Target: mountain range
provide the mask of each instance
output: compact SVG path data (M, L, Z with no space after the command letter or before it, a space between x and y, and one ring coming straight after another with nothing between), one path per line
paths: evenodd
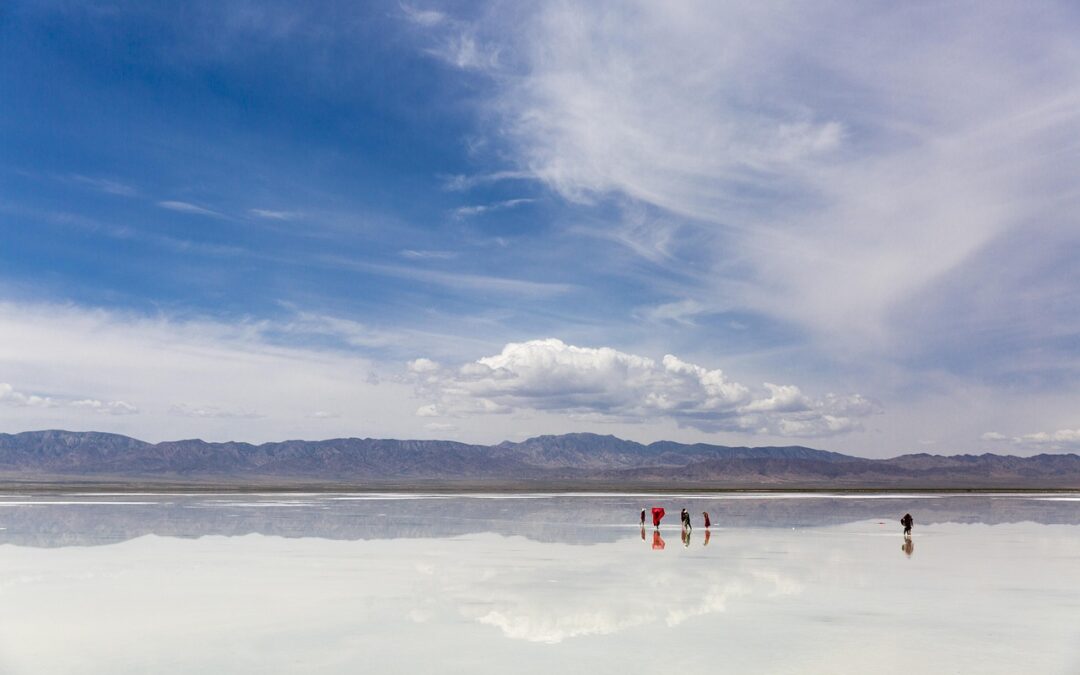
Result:
M10 485L32 483L232 485L293 485L365 487L444 486L451 487L596 487L807 488L1080 489L1080 456L1073 454L1045 454L1028 457L990 454L953 456L910 454L888 459L869 459L800 446L738 447L658 441L647 445L610 436L584 433L539 436L520 442L480 445L449 441L344 438L318 441L293 440L256 445L238 442L213 443L197 439L149 443L118 434L51 430L0 435L0 480Z

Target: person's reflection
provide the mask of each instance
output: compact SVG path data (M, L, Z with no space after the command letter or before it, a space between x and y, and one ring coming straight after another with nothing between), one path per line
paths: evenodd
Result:
M681 539L684 547L689 547L691 539L692 530L688 529L682 529Z
M708 528L707 530L706 528L704 536L703 546L708 546L709 542L710 542L711 532Z
M646 535L644 523L641 526L641 532L640 530L641 538L642 542L646 541Z
M914 548L913 540L909 535L904 537L904 543L901 548L908 558L910 558L913 552Z
M658 530L653 530L652 549L654 550L663 550L666 545Z

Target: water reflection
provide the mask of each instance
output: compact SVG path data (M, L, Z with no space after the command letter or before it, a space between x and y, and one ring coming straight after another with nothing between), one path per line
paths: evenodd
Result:
M720 654L731 672L773 673L900 672L1078 672L1076 609L1080 604L1080 526L1036 522L1028 505L1002 505L980 498L920 504L920 561L895 555L895 524L909 504L884 500L832 500L847 521L810 528L790 526L794 518L823 512L805 499L710 500L709 512L723 514L722 546L706 550L712 532L704 530L702 546L691 546L692 530L681 530L685 551L666 552L660 529L632 528L640 497L512 499L480 498L360 500L280 496L144 497L139 505L19 504L0 509L0 633L0 673L370 672L545 673L555 670L624 673L677 668L683 674L715 672ZM1075 519L1080 503L1044 503L1043 519ZM1023 514L1026 521L989 526L976 521L985 515ZM690 496L668 500L673 510ZM151 518L141 524L125 510ZM653 653L642 645L664 645Z
M904 539L904 543L902 545L902 549L906 556L910 558L914 550L913 538L909 535L905 535Z
M237 536L254 533L290 537L317 537L339 540L394 538L432 538L486 532L524 536L537 541L590 545L617 541L626 531L613 527L595 528L599 524L625 523L629 514L641 514L640 496L569 497L562 495L514 495L512 499L500 499L498 495L321 495L317 494L215 495L146 494L142 495L48 496L0 496L0 538L0 543L44 547L116 543L148 534L177 537L214 535ZM657 497L657 510L678 509L691 502L710 515L710 520L730 528L761 527L789 530L833 526L873 519L892 524L918 499L920 527L950 522L995 524L1022 522L1080 525L1080 501L1051 500L1044 496L952 496L886 495L863 497L819 495L685 495ZM507 503L513 503L512 517L507 517Z

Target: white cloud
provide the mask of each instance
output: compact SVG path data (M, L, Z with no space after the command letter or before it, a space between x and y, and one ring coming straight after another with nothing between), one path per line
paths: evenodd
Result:
M16 406L39 407L51 407L57 405L53 398L25 393L16 390L8 383L0 383L0 403Z
M133 405L124 401L102 401L94 399L84 399L71 402L71 406L77 408L84 408L99 413L115 415L124 415L135 414L139 412L137 408Z
M702 303L692 299L686 299L640 310L639 314L650 321L661 322L671 322L686 325L693 325L695 317L707 312L707 308Z
M753 401L745 406L744 410L748 412L799 412L807 410L811 407L811 402L800 390L796 385L777 385L766 382L764 385L770 396Z
M455 217L461 218L482 215L487 213L515 208L521 205L536 201L528 198L519 198L515 199L505 200L488 204L474 205L460 207L454 210Z
M1012 437L993 431L984 433L980 436L981 440L999 443L1009 443L1015 446L1032 451L1080 451L1080 429L1061 429L1053 432L1040 431Z
M729 379L720 369L709 369L666 354L661 361L608 348L575 347L554 338L507 344L499 354L478 359L453 370L424 358L410 362L407 368L421 395L433 401L417 410L419 417L462 416L484 413L504 413L516 410L535 410L628 421L646 421L668 418L686 426L707 430L730 430L786 436L829 436L861 428L858 419L879 411L877 405L858 395L844 397L832 395L813 401L793 385L764 384L765 391L756 397L749 387Z
M301 215L296 212L253 208L248 210L252 215L265 219L286 221L295 219Z
M188 202L169 200L157 202L160 207L170 210L180 212L207 216L217 218L224 218L223 214L213 210L194 204Z
M436 10L426 9L421 9L402 3L401 8L407 19L419 25L426 27L433 27L447 20L447 18L445 14Z
M256 419L265 416L252 410L238 409L223 409L216 406L206 405L177 404L170 408L170 413L176 415L187 417L200 418L235 418Z
M497 49L489 49L478 42L476 37L465 30L464 32L452 32L447 35L439 46L432 48L427 52L451 65L464 70L488 70L496 67L499 62L499 53Z
M535 281L523 279L475 274L423 269L416 266L370 263L339 258L326 258L327 263L350 269L453 288L474 291L493 292L520 295L546 295L561 294L574 289L570 284L546 281Z
M1064 429L1053 432L1038 432L1025 435L1021 437L1022 442L1037 444L1050 444L1073 445L1080 446L1080 429Z
M424 424L424 429L435 432L449 432L456 431L460 428L454 424L439 422L430 422Z
M713 304L767 315L805 330L830 356L865 354L869 363L916 351L926 336L964 352L974 340L1018 332L1013 317L1061 304L1061 286L1076 285L1063 265L1046 264L1067 247L1080 244L1080 194L1067 182L1080 168L1078 154L1064 151L1080 133L1080 53L1073 49L1075 20L1067 3L1047 5L1037 16L1018 6L934 8L904 3L870 11L857 5L737 4L690 0L658 3L642 0L623 3L538 2L523 10L494 6L475 23L456 26L465 52L500 52L500 58L487 68L493 86L483 111L500 157L512 160L507 170L534 176L571 202L594 203L613 198L656 208L683 223L683 236L704 237L692 251L709 259L687 290ZM1047 311L1031 318L1028 340L1039 346L1058 331L1076 335L1075 312ZM963 303L970 290L1001 284L1001 271L1016 269L1015 284L984 303ZM1023 256L1001 241L1028 230ZM687 261L675 257L669 265L682 272ZM1046 48L1031 58L1033 38ZM658 264L666 258L641 247ZM612 239L628 228L612 226Z
M460 174L444 177L444 189L451 191L467 191L479 186L510 180L522 180L535 179L534 175L527 171L507 170L481 174L468 175Z
M440 367L438 363L430 359L424 358L418 358L408 363L407 366L408 370L412 373L421 374L429 373L437 371Z
M108 194L131 197L137 195L138 191L131 186L117 181L103 178L90 177L78 174L71 174L71 180Z
M13 386L8 383L0 382L0 404L18 407L39 408L61 408L90 410L94 412L115 415L123 415L134 414L139 412L136 406L121 400L105 401L94 399L72 399L53 396L43 396L32 394L28 394L15 390Z
M399 252L402 257L415 260L445 260L455 258L457 254L451 251L429 250L423 250L405 249Z
M313 418L309 411L360 410L374 433L390 437L413 437L416 402L409 386L388 380L374 385L369 374L377 367L340 339L341 346L326 347L329 336L313 340L320 347L298 344L287 323L239 321L227 323L203 319L145 316L53 305L0 303L0 373L22 386L0 385L0 423L5 429L80 428L123 433L151 441L198 437L214 440L274 441L286 438L350 436L356 424L348 418Z

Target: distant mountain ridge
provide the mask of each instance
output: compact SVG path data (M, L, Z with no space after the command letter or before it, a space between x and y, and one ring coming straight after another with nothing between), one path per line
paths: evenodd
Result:
M730 488L836 488L1080 488L1080 456L1073 454L1020 457L989 454L946 456L915 454L877 461L802 446L738 447L658 441L647 445L607 435L580 433L539 436L522 441L488 446L448 441L343 438L319 441L292 440L255 445L241 442L213 443L195 439L149 443L118 434L51 430L0 435L0 478L9 481L131 481L294 483L300 482L369 485L432 483L492 485L661 485Z

